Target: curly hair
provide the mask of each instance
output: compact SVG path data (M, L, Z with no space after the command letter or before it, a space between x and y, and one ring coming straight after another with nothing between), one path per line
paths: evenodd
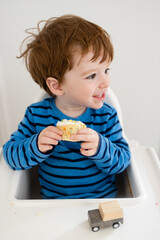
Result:
M24 50L18 58L24 57L26 66L32 77L34 81L40 85L48 94L53 95L50 91L46 84L46 79L49 77L53 77L57 79L61 84L64 75L67 70L71 70L73 66L72 56L74 55L72 51L75 46L80 46L82 55L85 55L89 50L92 46L93 52L93 56L92 61L96 60L100 55L103 51L103 55L101 61L102 62L106 60L112 61L113 59L114 52L110 37L108 33L104 29L99 26L80 17L72 15L65 15L57 18L51 18L46 21L40 21L37 25L37 33L34 33L35 28L29 29L25 31L29 34L23 41L21 47L24 46L24 43L27 43L26 49ZM44 23L43 29L40 29L40 24Z

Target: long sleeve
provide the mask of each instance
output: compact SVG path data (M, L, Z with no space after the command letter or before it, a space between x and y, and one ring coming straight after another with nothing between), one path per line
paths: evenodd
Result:
M12 134L10 140L3 146L3 150L4 158L8 165L14 170L19 170L28 169L40 163L45 160L48 156L49 155L41 153L38 149L37 144L38 133L35 126L32 114L30 107L28 107L26 111L25 115L23 119L20 123L18 127L18 130Z
M102 134L99 134L100 142L99 147L96 154L90 158L94 160L94 161L96 165L101 171L110 175L119 173L124 171L126 167L130 164L130 159L131 155L128 144L125 140L122 135L122 130L117 114L116 110L114 109L107 123L107 127L106 131Z

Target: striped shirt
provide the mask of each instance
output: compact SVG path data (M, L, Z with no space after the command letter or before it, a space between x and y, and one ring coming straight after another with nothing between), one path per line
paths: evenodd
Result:
M98 132L100 141L98 149L95 155L87 157L80 153L80 142L59 141L58 145L46 153L40 152L37 145L38 136L41 131L48 126L56 126L57 122L63 119L69 119L71 118L64 114L56 107L54 98L47 98L42 101L29 106L26 111L23 119L18 126L18 130L12 134L10 139L3 147L4 158L8 165L14 170L22 170L31 168L36 165L39 165L39 180L41 187L41 194L43 198L48 199L101 198L110 198L116 196L117 190L115 183L115 175L124 171L130 162L130 152L129 147L122 135L122 129L115 109L104 102L102 109L95 109L87 108L85 112L80 116L76 118L72 118L72 120L81 121L85 123L88 128L91 128Z

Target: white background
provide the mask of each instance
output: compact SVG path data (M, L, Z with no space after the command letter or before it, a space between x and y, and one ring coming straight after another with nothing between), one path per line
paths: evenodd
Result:
M138 140L141 145L149 146L153 146L160 157L160 59L160 0L107 0L44 0L30 0L26 1L20 0L0 0L0 146L9 138L11 133L17 129L17 126L23 117L25 109L33 100L39 88L33 81L25 68L23 61L15 58L19 53L20 46L22 41L26 36L24 30L31 27L35 27L38 21L66 14L76 14L100 25L108 31L111 36L115 51L115 57L111 67L110 76L111 74L111 86L119 99L122 109L123 114L125 131L129 138Z

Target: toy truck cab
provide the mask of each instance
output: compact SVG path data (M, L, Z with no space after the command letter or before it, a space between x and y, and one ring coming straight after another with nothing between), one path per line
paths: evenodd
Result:
M92 231L96 232L101 228L111 227L111 225L114 229L119 227L121 222L122 224L123 222L123 212L119 205L118 201L110 201L112 202L101 203L99 207L99 209L96 209L88 211L88 220L92 229Z

